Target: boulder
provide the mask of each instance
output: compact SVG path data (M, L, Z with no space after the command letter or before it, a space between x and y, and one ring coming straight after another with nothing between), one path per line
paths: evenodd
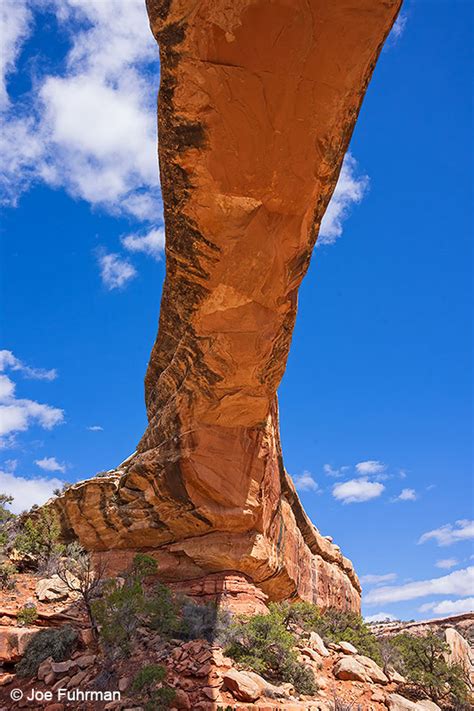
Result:
M41 629L37 627L0 626L0 663L9 663L19 661L23 655L29 642Z
M64 600L68 598L69 594L69 588L56 574L51 577L41 579L37 582L35 592L39 601L46 602Z
M423 710L421 709L428 711L441 711L440 707L437 704L430 700L420 700L422 701L418 701L416 705L418 709Z
M288 696L288 690L283 687L285 686L277 686L268 681L261 676L255 672L251 671L247 671L246 674L248 676L257 684L261 692L261 696L286 697Z
M370 682L382 684L387 684L389 680L380 667L374 661L367 657L360 655L348 655L341 658L336 664L333 671L335 677L342 680L348 680L364 682Z
M449 655L447 655L447 660L449 664L458 664L465 669L468 674L473 673L474 659L474 654L467 641L455 628L450 627L445 630L445 639L450 651Z
M309 639L309 646L313 648L320 656L325 657L329 657L330 653L326 647L320 635L313 631L311 631Z
M420 707L417 706L417 704L399 695L399 694L394 693L388 695L386 701L389 711L420 711Z
M355 655L359 652L358 651L351 643L345 641L341 641L340 643L339 641L339 648L344 654L351 655Z
M262 694L261 688L248 673L239 671L235 669L229 669L223 676L224 685L238 701L252 702L257 700Z
M0 687L3 686L10 684L15 678L15 675L10 673L0 673Z

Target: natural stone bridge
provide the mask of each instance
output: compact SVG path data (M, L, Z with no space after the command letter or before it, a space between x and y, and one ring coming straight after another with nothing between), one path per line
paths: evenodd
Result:
M306 599L323 606L359 609L360 586L350 561L308 519L282 462L276 392L285 369L297 308L298 289L307 269L324 212L331 198L364 95L382 46L399 10L400 0L148 0L151 28L160 46L161 78L158 107L159 152L166 230L166 272L158 333L144 381L149 425L134 455L110 475L74 485L56 501L65 535L77 537L89 550L106 551L116 569L137 549L150 551L158 560L162 577L198 594L252 595L254 599Z

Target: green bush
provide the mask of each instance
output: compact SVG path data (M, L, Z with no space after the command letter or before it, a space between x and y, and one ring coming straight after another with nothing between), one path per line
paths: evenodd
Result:
M2 550L7 543L8 539L7 524L14 518L14 514L5 506L13 502L13 497L2 493L0 493L0 550Z
M35 568L42 571L47 571L52 561L56 559L63 549L63 546L59 543L60 527L58 516L53 510L42 508L38 514L27 518L21 524L20 531L15 538L14 545L19 554L23 556L24 560Z
M399 669L404 675L411 687L432 699L435 703L439 701L453 703L456 709L468 699L468 689L466 673L459 665L449 664L446 658L450 651L448 646L442 639L432 632L422 636L416 636L404 633L393 638L392 643L399 653L401 658L401 665Z
M38 618L38 614L36 606L32 605L26 605L18 611L17 616L17 621L20 626L26 626L33 625Z
M166 585L158 582L147 595L144 602L145 625L158 632L165 638L177 635L181 627L181 622L178 615L179 611L178 605L174 599L170 590Z
M377 639L363 619L359 614L353 612L330 609L321 614L311 629L319 634L326 643L337 643L343 641L353 644L357 649L360 654L367 656L374 660L378 664L383 664Z
M166 671L163 666L152 664L142 668L135 677L132 683L133 690L146 695L147 699L144 707L145 711L161 711L169 708L175 696L175 691L170 687L162 683L166 676ZM161 688L157 688L157 684L161 684Z
M6 561L0 564L0 590L10 590L14 589L16 580L14 576L17 571L15 566L10 563Z
M78 639L78 632L68 625L57 629L45 629L37 633L27 645L24 656L16 666L16 673L20 676L31 676L35 675L39 666L44 660L50 656L57 662L62 661L69 658L74 650Z
M313 673L309 668L299 663L295 647L297 638L285 628L285 617L278 605L271 604L269 614L256 615L248 619L242 618L234 623L229 631L229 643L226 650L227 654L241 664L250 668L269 679L278 683L291 682L299 693L311 694L317 691Z

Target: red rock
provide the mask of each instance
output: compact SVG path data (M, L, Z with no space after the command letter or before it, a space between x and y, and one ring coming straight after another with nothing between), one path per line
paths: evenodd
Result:
M64 711L65 706L61 703L52 703L54 704L50 704L44 708L44 711Z
M173 700L173 706L180 710L187 711L191 709L191 704L189 696L186 692L181 689L177 689L175 692L175 696Z
M323 606L359 610L360 586L351 564L331 541L321 535L308 519L282 462L276 393L286 365L296 314L298 289L307 270L324 212L332 195L365 92L382 45L400 8L401 0L307 1L229 0L150 0L147 4L152 30L160 45L161 77L158 118L160 166L167 239L165 284L163 288L158 336L151 354L144 387L149 425L134 455L109 476L74 484L56 502L65 530L73 530L87 549L104 551L118 571L138 547L153 552L164 580L202 580L205 595L213 595L211 575L244 575L248 585L272 600L302 598ZM227 600L253 606L249 591L236 590Z
M0 663L8 663L18 661L23 655L29 641L36 635L40 628L32 627L0 626Z

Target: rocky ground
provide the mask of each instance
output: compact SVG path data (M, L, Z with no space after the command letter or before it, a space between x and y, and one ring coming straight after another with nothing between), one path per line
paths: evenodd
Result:
M58 581L41 581L30 575L18 575L16 590L2 594L0 617L0 711L24 708L41 709L45 711L86 710L140 711L140 697L131 687L134 676L145 664L158 663L167 668L167 683L177 691L171 708L198 711L271 711L281 709L288 711L334 711L336 701L354 705L338 707L355 711L435 711L439 707L427 700L414 703L403 697L403 678L395 672L386 675L372 660L362 655L349 643L325 645L319 636L312 632L310 639L302 640L299 649L300 662L313 668L319 691L312 697L298 696L290 684L274 685L251 671L239 668L224 652L221 647L203 640L184 642L179 640L163 641L157 633L144 628L140 630L140 643L128 657L109 670L94 643L84 614L78 602L67 598ZM15 675L14 665L22 656L28 640L40 629L46 626L59 626L69 622L80 631L78 647L67 661L55 662L50 657L41 664L35 678L22 678ZM121 700L106 701L56 700L59 688L71 690L120 690ZM34 626L27 627L18 626L15 613L29 601L34 601L40 615ZM33 688L41 692L52 691L52 700L30 701L26 699ZM16 688L22 689L25 698L13 702L9 693Z

